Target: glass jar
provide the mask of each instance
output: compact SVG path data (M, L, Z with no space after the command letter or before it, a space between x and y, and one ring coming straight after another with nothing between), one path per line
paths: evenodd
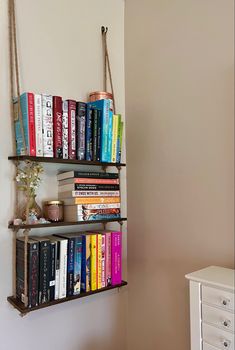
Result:
M45 219L52 222L62 222L64 218L63 211L63 201L53 200L51 201L44 202L44 211Z

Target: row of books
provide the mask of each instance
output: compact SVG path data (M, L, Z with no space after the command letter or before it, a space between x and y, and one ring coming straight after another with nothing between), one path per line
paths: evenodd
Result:
M62 97L42 94L35 94L27 91L20 96L20 103L22 112L23 126L23 131L19 119L18 100L15 98L14 105L16 144L16 151L17 155L26 155L42 157L50 157L68 159L119 163L121 159L123 124L120 114L113 115L112 100L107 99L86 103L69 99L63 101ZM25 140L25 150L23 139L23 132Z
M31 308L44 303L55 300L60 299L103 288L108 286L121 284L122 278L122 237L121 232L101 231L83 234L79 233L62 234L42 237L32 236L28 239L27 255L28 259L27 281L28 287L27 293L28 299L28 307ZM16 295L17 299L24 303L25 302L24 283L24 237L19 237L16 243Z
M92 172L70 171L57 175L58 183L58 198L64 202L64 221L69 222L84 221L101 220L116 219L120 218L120 188L119 177L117 173Z

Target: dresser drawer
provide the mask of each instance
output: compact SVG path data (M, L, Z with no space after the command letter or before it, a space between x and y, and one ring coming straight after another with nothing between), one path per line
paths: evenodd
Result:
M234 314L228 311L223 310L213 307L203 304L202 305L202 321L216 326L221 328L225 330L230 330L228 331L234 332Z
M218 350L218 348L215 348L215 347L208 344L204 342L203 343L203 348L201 349L206 350Z
M214 289L216 288L206 286L202 286L202 302L205 302L216 306L221 307L225 310L229 310L233 312L234 312L234 294L230 292L219 289Z
M213 326L208 325L204 323L203 322L202 329L202 333L203 341L219 349L226 350L234 350L234 334L226 331L224 331Z

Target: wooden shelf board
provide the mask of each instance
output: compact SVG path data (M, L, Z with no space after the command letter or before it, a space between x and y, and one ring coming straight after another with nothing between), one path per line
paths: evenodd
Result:
M89 165L106 167L108 166L119 167L123 167L127 165L124 163L119 163L101 162L95 161L77 160L67 159L51 158L43 157L23 156L9 156L8 158L9 160L18 161L23 161L28 160L36 162L45 163L55 163L60 164L85 165Z
M126 281L122 281L121 284L119 284L114 286L110 286L100 289L93 291L82 293L78 295L73 296L64 298L62 299L54 300L48 303L42 304L32 308L26 308L23 303L22 303L12 296L8 297L7 299L10 304L19 311L23 315L27 314L27 313L41 309L59 304L73 300L89 296L107 291L125 286L128 284Z
M96 224L105 224L111 222L120 222L127 221L127 218L120 218L116 219L98 220L87 221L71 222L59 222L44 224L33 224L29 225L25 224L19 225L14 225L13 223L9 223L8 228L11 229L30 229L43 228L54 227L73 226L79 225Z

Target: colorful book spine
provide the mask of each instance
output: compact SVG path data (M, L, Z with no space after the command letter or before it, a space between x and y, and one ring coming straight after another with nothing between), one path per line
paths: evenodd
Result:
M66 297L67 287L67 246L68 240L66 239L61 239L60 242L60 270L59 283L60 281L59 288L59 299L64 298Z
M75 178L95 178L100 179L98 178L105 179L118 179L119 177L118 173L111 173L86 171L67 171L69 172L64 172L60 174L57 175L57 180L60 181L69 181L74 179Z
M93 234L89 237L91 237L91 290L93 291L97 289L97 279L96 275L97 267L97 239L95 234Z
M76 295L80 294L81 290L82 274L82 238L81 236L77 236L75 239L75 247L74 266L74 295Z
M22 155L26 155L27 150L26 149L24 146L23 137L20 121L19 114L19 107L18 100L16 97L13 101L13 105L14 121L15 133L16 151L16 155L18 156Z
M118 129L121 115L113 115L113 129L112 146L112 155L111 162L116 163L117 161L117 145L118 133Z
M32 93L23 93L20 98L21 107L22 113L23 125L25 140L26 144L27 154L31 156L36 156L36 147L35 126L35 120L34 99L34 94Z
M94 178L75 178L74 181L74 183L83 184L118 184L119 186L119 179L110 179Z
M90 285L91 279L90 273L91 275L90 264L91 257L90 250L90 236L88 235L83 235L82 238L82 265L81 284L81 290L84 292L89 292L91 287Z
M121 283L122 279L122 237L121 232L112 232L111 235L111 252L112 276L112 285L116 285Z
M97 221L106 220L111 220L118 219L120 218L120 214L89 214L91 215L81 214L83 215L78 215L74 221L94 221L99 220Z
M92 137L93 119L93 110L88 103L87 107L86 120L86 130L85 134L86 140L86 146L85 144L86 150L86 159L87 161L91 161L93 158L92 150L93 152L92 146L93 142L92 141Z
M74 184L74 186L73 190L78 191L85 191L83 192L92 191L119 191L120 188L119 185L99 184Z
M111 242L111 232L107 232L106 234L105 232L106 238L105 256L106 258L105 262L106 270L106 286L110 286L112 283L112 277L111 279L112 273L111 256L112 255L111 252L112 247Z
M100 235L102 236L101 253L101 288L104 288L106 285L106 261L105 257L106 245L106 235L104 234Z
M118 148L117 153L118 151L117 158L117 163L120 163L121 161L122 145L123 133L123 129L124 125L122 121L120 123L120 127L118 131Z
M42 124L43 126L42 119L42 96L39 94L35 94L34 97L35 116L35 129L36 147L36 156L41 157L43 156L43 143Z
M81 205L77 205L77 209L78 211L82 210L86 210L103 209L107 209L120 208L120 203L116 203L112 204L95 204Z
M97 283L97 289L101 289L102 287L102 236L101 234L97 234L96 236L97 240L97 269L96 273Z
M41 304L49 302L50 298L49 278L50 264L50 241L48 240L40 240L39 245L40 256L39 259L39 304Z
M62 143L63 149L62 153L63 155L63 159L68 159L68 101L63 101L63 106L62 104L63 109L62 122Z
M53 103L52 96L43 94L42 97L42 112L43 118L42 116L43 122L43 153L44 157L52 157L54 156L53 149L53 112L52 114Z
M120 191L78 191L74 190L73 192L72 190L72 197L111 197L119 197L120 195ZM59 186L58 191L59 193L69 191L73 188L75 187L70 185L65 185L63 186Z
M74 274L75 250L75 238L69 238L68 241L67 263L67 296L72 296L74 293Z
M50 295L49 300L51 301L55 299L55 293L56 275L56 250L57 246L56 242L52 241L50 243L50 260L49 279L49 291Z
M76 101L72 100L68 100L68 153L69 159L76 159Z
M113 131L113 103L111 103L109 107L109 113L108 130L108 148L107 152L108 162L111 162L112 160L112 149Z
M120 203L120 197L74 197L73 199L73 203L74 205L93 204L99 204ZM64 196L63 193L59 193L59 199L64 199L68 198L70 193L69 193Z
M77 159L80 160L85 160L85 143L86 145L85 138L86 116L86 103L82 102L77 102L76 107L76 123L77 143L76 147Z
M34 307L38 305L38 284L39 262L39 247L38 242L35 242L29 239L27 248L28 260L28 268L27 266L28 274L28 292L27 290L28 298L28 308ZM24 239L17 239L16 244L16 295L17 299L24 303L25 302L24 283Z
M101 110L97 110L97 140L97 161L101 161L101 145L102 129L102 112Z
M120 162L121 146L120 148L121 136L122 131L121 129L123 128L123 124L121 120L121 116L119 113L118 117L119 115L118 126L117 135L117 139L116 156L116 163L119 163Z
M61 158L63 157L63 153L62 134L62 97L58 96L53 96L53 129L54 141L53 146L54 144L54 157L57 158Z
M92 135L92 148L93 146L92 153L92 159L93 161L97 161L98 147L97 149L98 143L98 111L99 110L95 109L93 111L93 117L92 124L93 122Z

